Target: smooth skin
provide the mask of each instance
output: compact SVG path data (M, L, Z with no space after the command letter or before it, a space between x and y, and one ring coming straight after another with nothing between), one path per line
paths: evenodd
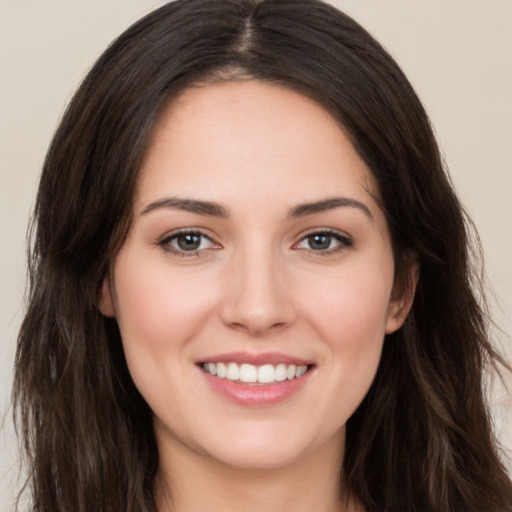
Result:
M196 85L171 102L157 123L143 163L134 202L134 223L115 261L113 273L105 281L100 302L101 312L118 320L129 370L134 382L154 413L154 427L160 455L160 468L156 493L159 512L271 511L326 512L357 510L344 494L340 475L344 451L346 422L364 398L377 371L385 334L400 328L408 312L413 295L399 296L394 292L394 262L387 220L374 198L380 196L375 181L337 122L321 106L290 90L255 80ZM269 406L249 407L234 403L213 390L197 362L219 354L240 351L256 354L271 351L315 362L305 386L287 400ZM411 265L413 282L418 270Z

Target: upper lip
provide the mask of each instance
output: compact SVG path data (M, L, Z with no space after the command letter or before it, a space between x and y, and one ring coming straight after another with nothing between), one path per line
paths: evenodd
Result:
M239 364L250 364L256 366L261 366L267 364L271 364L275 365L280 364L293 364L299 366L305 366L314 364L313 361L277 352L250 353L237 351L238 352L233 352L218 354L201 359L198 363L220 363L233 362Z

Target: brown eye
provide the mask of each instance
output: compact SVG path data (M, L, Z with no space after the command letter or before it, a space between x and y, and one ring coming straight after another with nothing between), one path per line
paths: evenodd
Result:
M325 250L330 249L333 241L333 237L327 234L314 234L307 237L307 241L310 249L315 250Z
M294 248L309 250L307 251L330 254L339 250L353 246L353 243L351 239L337 232L325 231L319 231L305 235Z
M197 234L186 234L184 235L179 235L175 240L177 245L179 249L186 251L191 251L199 249L201 242L201 235Z
M166 237L158 243L165 249L165 250L183 255L186 253L192 254L196 254L202 251L217 247L209 237L200 232L190 231L178 232Z

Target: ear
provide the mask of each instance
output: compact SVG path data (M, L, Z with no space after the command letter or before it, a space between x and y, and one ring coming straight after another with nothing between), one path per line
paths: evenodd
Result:
M397 277L394 284L390 302L389 303L385 334L390 334L398 330L403 324L412 306L419 277L419 264L415 255L409 255L406 259L407 261L404 269L401 273L402 275Z
M103 281L98 303L99 310L104 316L111 317L115 317L115 309L114 304L113 295L110 284L110 279L107 275Z

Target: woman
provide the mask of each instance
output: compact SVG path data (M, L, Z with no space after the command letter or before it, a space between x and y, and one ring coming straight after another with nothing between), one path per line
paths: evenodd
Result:
M131 27L100 57L71 102L49 150L37 198L31 266L31 294L18 345L15 391L30 467L34 511L254 510L379 511L511 511L512 485L500 461L484 400L481 375L488 364L504 363L487 340L486 319L472 288L467 221L447 178L426 114L406 78L386 52L353 20L319 1L184 0L165 5Z

